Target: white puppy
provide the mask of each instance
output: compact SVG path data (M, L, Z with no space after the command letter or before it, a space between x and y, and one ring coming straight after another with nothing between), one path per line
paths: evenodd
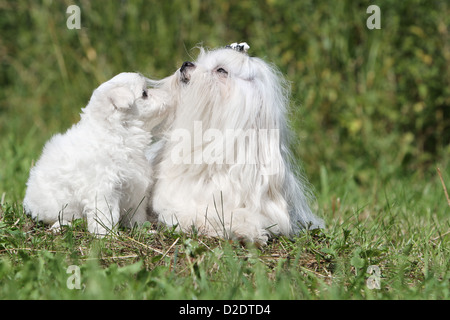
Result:
M145 149L151 142L151 129L163 121L169 110L167 93L160 89L147 90L147 79L136 73L121 73L98 87L94 92L86 108L82 109L81 120L64 134L56 134L45 146L41 158L31 170L24 201L24 209L31 216L55 227L69 223L72 219L86 218L89 232L100 235L104 235L119 223L130 226L147 220L148 194L153 180L152 173L144 154Z
M286 116L289 100L288 87L280 72L260 59L248 56L245 51L249 48L246 43L210 51L202 49L196 62L185 62L175 75L178 82L172 88L178 104L171 130L164 139L159 156L154 160L156 181L152 194L152 206L160 221L189 232L193 230L201 234L265 243L270 236L277 235L293 236L302 229L323 227L324 223L311 212L308 203L309 192L304 181L289 162L288 137L289 132Z

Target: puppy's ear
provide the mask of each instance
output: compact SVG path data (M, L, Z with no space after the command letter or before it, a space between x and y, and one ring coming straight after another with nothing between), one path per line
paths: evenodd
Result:
M128 109L133 105L135 98L133 92L129 89L125 87L117 87L110 90L108 97L113 106L116 110L123 110Z

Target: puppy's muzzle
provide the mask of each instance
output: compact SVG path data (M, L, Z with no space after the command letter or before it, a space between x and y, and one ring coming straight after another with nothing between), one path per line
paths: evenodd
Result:
M190 79L189 69L195 68L195 64L191 62L187 61L183 63L180 69L181 77L181 81L185 83L188 83Z

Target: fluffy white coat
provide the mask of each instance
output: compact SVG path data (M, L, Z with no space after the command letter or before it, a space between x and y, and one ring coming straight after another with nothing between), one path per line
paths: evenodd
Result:
M164 120L169 110L167 93L161 90L147 90L147 78L137 73L121 73L98 87L94 92L87 106L82 110L80 122L71 127L66 133L53 136L46 144L39 160L31 170L24 201L24 210L33 217L55 227L78 218L86 218L89 232L100 235L104 235L119 223L129 226L146 221L150 187L153 181L153 174L144 153L151 141L151 129Z
M310 194L305 181L290 162L288 137L289 133L286 116L289 100L289 91L286 81L276 69L260 59L228 48L223 48L209 51L202 49L196 62L185 62L175 74L175 78L169 79L172 92L178 101L174 121L169 132L155 148L159 148L159 154L153 161L157 177L152 194L152 207L160 222L188 232L192 231L207 235L261 243L265 243L270 236L279 235L293 236L303 229L324 227L323 221L312 213L308 204ZM274 136L265 139L266 132L275 132Z

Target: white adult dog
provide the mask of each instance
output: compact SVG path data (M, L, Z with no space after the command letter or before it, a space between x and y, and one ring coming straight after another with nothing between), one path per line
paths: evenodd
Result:
M310 193L304 180L291 165L288 147L288 128L286 114L289 103L289 92L287 84L280 72L259 58L247 56L248 44L242 43L210 51L200 48L200 54L196 62L185 62L175 74L176 83L171 85L178 103L175 113L175 118L170 131L160 143L160 155L154 160L156 181L152 193L152 206L160 221L170 226L175 226L184 231L259 243L264 243L273 235L293 236L303 229L324 227L324 223L311 212L308 202Z
M47 224L53 224L54 228L70 223L73 219L86 218L89 232L103 236L119 223L129 226L146 221L150 189L153 179L152 171L145 156L145 150L151 142L151 129L163 121L170 108L168 101L170 96L162 90L147 90L147 79L138 73L121 73L98 87L94 92L86 108L82 109L81 120L64 134L57 134L45 145L41 158L31 170L24 201L24 208L27 213Z

